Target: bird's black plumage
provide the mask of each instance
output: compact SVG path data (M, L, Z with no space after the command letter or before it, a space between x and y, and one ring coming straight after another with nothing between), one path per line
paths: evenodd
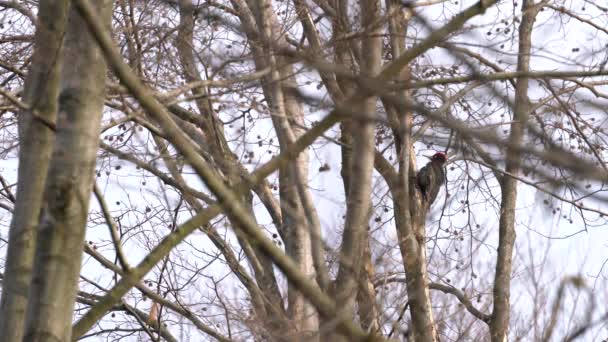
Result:
M432 157L430 162L422 168L419 171L416 177L417 184L420 189L424 201L430 206L435 200L439 191L445 180L445 171L444 166L447 161L447 157L443 152L438 152Z

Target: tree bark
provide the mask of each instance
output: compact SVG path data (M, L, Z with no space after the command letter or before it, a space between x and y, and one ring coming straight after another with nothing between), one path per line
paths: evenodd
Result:
M415 185L416 164L413 150L412 125L413 115L411 111L402 112L389 104L385 104L389 118L399 129L393 131L396 143L399 164L397 188L392 191L394 201L395 219L400 250L407 279L406 283L411 321L410 336L412 340L433 342L437 340L437 334L428 285L426 246L426 218L428 209L421 200L421 196ZM401 5L398 1L387 0L387 6L391 14L389 20L389 31L391 35L391 51L394 58L402 55L405 50L405 40L399 37L407 36L407 25L409 17L402 15L395 15L400 11ZM401 81L407 82L410 78L409 66L405 66L398 77ZM398 96L411 97L410 91L404 90Z
M44 205L38 230L38 237L33 278L29 301L25 337L26 341L68 341L71 337L72 320L82 257L90 196L93 188L95 163L99 143L100 125L105 93L106 65L104 57L90 33L82 28L87 26L76 10L72 8L69 15L67 34L65 38L64 64L62 70L55 143L45 191ZM109 29L112 1L95 1L95 7Z
M518 147L522 144L526 125L529 114L529 101L528 94L529 79L525 77L519 77L516 82L514 112L510 135L511 147L506 150L506 172L501 183L501 204L499 224L499 242L493 292L493 310L490 325L490 333L492 342L502 342L508 340L508 334L510 311L510 288L512 265L512 255L515 243L516 234L515 229L515 210L517 199L517 179L521 166L521 158ZM534 0L524 0L522 6L522 19L519 28L519 45L517 71L525 73L530 70L531 36L534 23L539 7L534 5Z
M361 101L362 114L350 119L353 136L357 138L352 140L352 154L347 158L349 173L346 197L347 209L345 225L340 253L340 264L334 288L337 305L346 317L354 314L354 305L358 292L359 279L363 265L363 260L370 215L372 178L374 163L375 141L375 124L373 120L376 114L377 97L371 97ZM360 2L362 17L362 25L365 29L365 37L362 42L366 48L362 56L361 65L362 73L373 77L379 73L382 49L381 28L377 24L380 14L381 3L377 0L363 0Z
M381 329L381 314L378 309L378 306L376 302L376 290L373 281L375 274L375 269L372 260L370 241L369 234L366 234L364 241L362 262L359 280L360 288L357 295L358 313L359 318L362 328L369 332L371 334L375 334Z
M251 1L246 2L232 1L238 9L245 27L245 31L253 46L256 69L271 68L271 72L262 81L262 88L272 113L272 120L282 152L304 133L304 116L303 109L297 99L286 90L297 86L293 67L282 58L273 54L277 47L287 47L287 43L279 28L278 21L271 3L265 0ZM304 205L312 203L312 198L305 185L308 184L308 153L304 150L292 163L279 169L279 192L283 220L281 228L285 244L285 251L298 265L301 271L312 280L316 280L316 272L314 260L312 239L320 235L317 213L312 205ZM293 334L308 340L318 339L319 322L316 310L306 298L290 282L288 290L288 314L294 329ZM247 8L252 12L250 17L245 13Z
M45 185L55 134L53 130L58 103L60 66L62 62L62 54L63 38L67 24L68 0L54 1L42 0L39 5L38 17L32 61L25 84L24 101L31 109L20 112L19 121L19 137L20 143L18 177L18 183L15 208L11 223L0 309L0 335L3 341L12 342L21 342L25 325L26 311L35 252L36 233L35 229L39 221Z

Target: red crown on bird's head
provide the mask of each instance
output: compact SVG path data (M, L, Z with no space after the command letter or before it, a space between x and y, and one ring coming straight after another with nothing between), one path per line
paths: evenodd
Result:
M431 159L434 161L437 161L443 163L447 162L447 158L448 159L446 154L442 152L438 152L434 154Z

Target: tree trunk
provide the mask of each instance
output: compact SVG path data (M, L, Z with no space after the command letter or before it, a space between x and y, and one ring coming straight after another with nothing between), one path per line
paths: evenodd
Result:
M11 224L0 308L0 335L3 341L12 342L21 342L25 325L26 311L35 252L36 233L35 229L39 221L45 185L55 134L53 130L58 104L60 66L62 62L62 54L63 38L67 24L68 1L52 1L44 0L39 3L38 22L36 30L34 52L24 91L24 102L32 109L22 111L19 117L19 137L20 143L18 177L18 183L15 208Z
M426 225L427 207L423 205L420 194L415 185L416 163L412 148L414 142L412 136L412 126L413 114L410 110L404 112L389 104L385 103L390 121L400 129L393 129L393 134L395 138L399 163L397 189L392 189L394 203L395 219L398 239L407 281L406 286L411 320L410 333L410 338L415 341L425 341L432 342L437 341L437 334L428 285L426 246ZM389 24L389 31L391 35L391 52L395 59L405 52L405 40L400 37L407 36L409 16L396 15L401 9L401 5L398 1L386 0L390 15ZM410 70L408 65L400 71L398 79L406 83L410 78ZM397 96L410 97L410 91L405 90L400 92Z
M285 334L286 326L283 301L275 275L271 260L246 238L239 234L240 229L235 229L240 244L252 268L258 287L265 295L266 299L263 307L258 306L256 312L269 334L276 338ZM197 96L196 104L202 118L200 127L206 137L206 145L200 147L207 149L224 176L224 181L231 185L237 185L241 180L242 168L233 152L229 148L222 126L210 102L207 89L201 87L192 90L193 95ZM202 80L198 70L193 50L194 12L193 5L190 0L180 0L179 4L180 12L180 23L178 31L177 48L185 80L189 82L194 82ZM248 193L241 197L244 205L253 217L252 195ZM231 221L232 226L239 227L235 222ZM264 194L260 194L260 198L264 198Z
M368 233L365 237L364 242L362 262L359 280L360 288L357 295L358 313L362 328L369 332L372 334L376 334L379 330L381 326L381 314L378 309L376 301L376 290L373 282L375 274L375 270L372 260L370 241Z
M65 41L64 62L61 77L61 84L55 143L45 191L45 202L39 227L33 279L28 309L25 339L29 341L69 341L71 337L71 326L82 257L90 196L93 188L95 163L99 142L100 126L105 91L106 69L105 59L92 36L82 29L87 26L73 7L69 15L69 24ZM109 29L112 1L95 1L96 9Z
M349 173L346 197L347 209L345 225L340 255L340 264L334 288L336 301L338 307L346 317L352 316L354 312L354 305L358 292L359 279L363 265L363 260L370 215L372 178L374 163L375 141L375 123L372 118L376 116L376 109L377 97L372 97L361 101L362 114L352 118L349 124L356 139L352 139L352 154L347 158ZM362 17L362 27L366 27L365 36L362 43L366 47L365 53L361 55L361 65L362 73L372 76L376 75L380 69L380 64L382 49L381 29L376 23L380 16L380 2L376 0L364 0L360 2Z
M529 114L529 100L527 95L529 82L528 77L519 77L516 84L513 120L511 124L510 140L511 144L506 153L506 173L501 183L501 191L502 195L499 224L499 239L497 260L493 292L493 310L490 325L490 333L492 342L502 342L508 340L508 334L510 311L510 288L512 265L512 255L515 243L516 234L515 229L515 210L517 199L517 177L519 173L521 164L521 158L518 148L522 143L526 124ZM519 29L519 46L517 72L527 73L530 69L531 37L534 23L539 7L534 5L533 0L524 0L522 8L522 19Z
M297 86L293 67L272 52L279 46L286 47L287 43L279 29L278 20L269 1L263 0L245 2L234 1L245 26L245 31L252 42L257 70L271 67L271 73L262 80L263 91L272 113L272 121L277 134L281 150L288 148L304 131L303 109L296 98L284 89ZM312 234L318 221L313 205L304 206L304 202L312 203L311 195L304 185L308 183L308 153L304 150L289 166L279 168L279 189L283 221L281 228L285 244L285 252L299 265L299 269L312 280L317 280L313 257ZM310 340L316 340L319 328L318 313L306 298L289 283L288 296L288 314L295 331L293 335ZM247 8L251 11L248 17Z

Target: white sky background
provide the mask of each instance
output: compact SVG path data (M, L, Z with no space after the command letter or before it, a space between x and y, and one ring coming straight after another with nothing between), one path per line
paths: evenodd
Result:
M514 319L522 318L531 303L529 273L530 258L538 266L533 272L541 277L541 287L555 290L564 276L579 274L586 277L588 285L596 287L600 311L607 295L604 277L595 282L594 275L608 275L608 270L602 268L605 260L608 235L603 225L565 239L546 239L540 235L563 238L584 228L578 215L572 216L573 223L545 209L543 202L546 196L527 186L519 187L517 226L518 235L513 286ZM142 221L147 233L125 241L130 263L136 264L146 253L145 245L152 247L169 231L156 216L168 204L172 209L179 202L176 194L152 177L145 179L147 186L142 186L141 172L126 162L113 160L109 165L100 165L103 174L98 181L115 216L136 206L138 214L130 213L123 223L127 225ZM488 236L477 250L478 241L472 242L476 252L472 261L468 256L469 236L465 230L465 240L459 244L445 239L428 254L447 250L447 258L438 258L430 267L432 281L445 282L448 278L455 287L466 287L471 296L483 291L483 299L479 306L491 301L492 273L488 274L488 268L493 269L497 239L496 205L483 202L484 197L475 191L469 191L471 210L480 226L474 237ZM605 50L606 35L572 20L554 20L552 10L547 10L537 18L533 39L532 70L578 70L601 62L596 52ZM334 145L318 140L316 150L310 150L310 184L328 245L337 246L344 211L342 185L340 174L340 150ZM468 26L480 26L474 32L458 36L454 42L485 45L495 41L496 58L511 63L516 61L517 43L509 36L494 34L496 27L505 27L500 20L513 14L512 5L510 1L470 21ZM382 214L382 225L372 220L376 258L382 256L386 265L378 265L378 270L399 271L400 256L395 247L386 255L386 246L396 246L395 230L389 213ZM195 233L183 244L178 247L178 253L194 265L210 259L215 249L201 233ZM276 152L276 137L272 148L266 146L273 133L267 119L257 121L248 136L251 146L257 146L257 134L262 136L265 148L255 150L255 162L268 159L266 148ZM425 8L422 14L437 28L446 15L457 13L475 1L461 1L457 6L451 1ZM194 308L201 311L215 294L207 292L208 282L190 284L185 302L197 303ZM85 256L83 275L109 289L114 280L93 260ZM106 225L100 219L101 225L87 231L87 239L95 242L101 250L106 250L110 240ZM237 282L230 276L221 282L223 296L236 301L246 299ZM16 158L1 158L0 173L11 182L16 182ZM440 226L460 230L468 217L468 213L442 218ZM455 60L442 50L433 48L424 58L444 62L449 67ZM607 16L587 4L586 17L605 27ZM454 194L445 212L453 213L461 210L464 192ZM216 262L203 272L218 279L227 274L227 268ZM269 228L269 237L274 230L262 206L258 204L256 213L260 224ZM0 208L0 237L7 238L10 217ZM128 301L140 309L147 309L151 301L142 302L138 291L132 291ZM442 192L434 207L435 211L429 231L434 234L444 196ZM455 171L448 171L449 180L459 179L462 162L455 156ZM221 317L211 317L216 308L210 305L207 313L198 312L212 322L223 322ZM607 211L606 201L585 201L587 205ZM564 6L579 11L584 1L568 1ZM314 83L303 87L306 92L324 94ZM109 328L120 321L120 314L114 319L106 317L103 324ZM394 286L389 297L402 300L398 286ZM385 186L379 181L374 190L380 195L387 193ZM146 133L141 132L142 146L150 145ZM420 145L420 155L431 155L432 151ZM326 162L331 171L319 173L318 168ZM200 184L195 176L187 176L190 185ZM182 222L191 216L183 211L177 221ZM477 90L481 102L490 93ZM322 110L310 114L311 121L323 114ZM531 98L542 95L531 86ZM510 23L511 34L517 35L517 26ZM98 208L93 197L91 211L97 212ZM157 269L145 278L154 281ZM514 70L513 64L501 64L508 70ZM499 196L498 187L492 187L493 195ZM188 277L187 271L182 275L172 274L176 278ZM565 204L560 210L565 213L571 209ZM464 267L454 268L458 261L464 262ZM419 168L427 161L420 157ZM587 308L580 304L579 315ZM603 329L600 337L607 337L608 333ZM554 299L550 293L547 308ZM605 119L605 113L597 113L598 117ZM540 263L546 252L546 264ZM506 48L499 49L503 39ZM110 176L105 175L104 170L111 170ZM519 16L520 4L514 14ZM486 34L490 29L493 33L489 38ZM2 244L1 257L6 253ZM298 78L304 84L306 76ZM228 103L236 99L224 98ZM335 128L330 136L337 136ZM4 135L5 142L12 137ZM177 330L173 330L175 336L180 336ZM447 236L444 231L437 236ZM571 48L580 48L574 53Z

